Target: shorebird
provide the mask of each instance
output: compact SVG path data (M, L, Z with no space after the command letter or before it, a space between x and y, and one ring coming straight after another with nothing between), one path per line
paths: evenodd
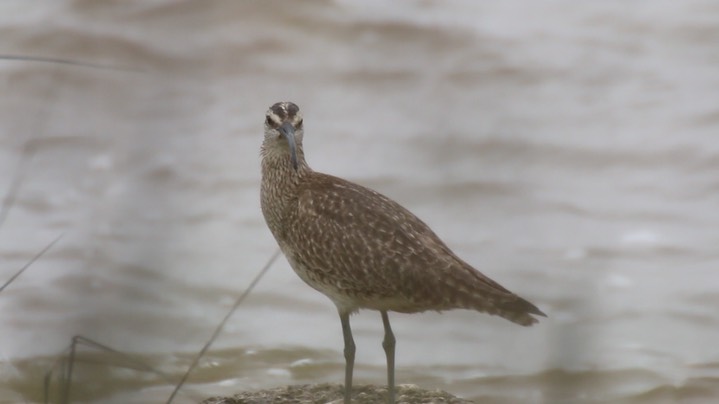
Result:
M344 404L351 402L352 378L356 350L350 327L350 315L361 309L372 309L380 312L384 328L383 346L387 364L388 403L394 403L395 390L394 373L395 340L387 312L413 313L431 310L470 309L498 316L523 326L529 326L537 322L535 316L546 316L536 306L506 289L477 270L457 256L425 223L395 201L373 190L337 177L313 171L306 162L303 147L303 119L298 106L291 102L277 102L266 113L261 151L262 160L261 207L266 223L292 268L303 281L331 299L338 311L344 338L345 378Z

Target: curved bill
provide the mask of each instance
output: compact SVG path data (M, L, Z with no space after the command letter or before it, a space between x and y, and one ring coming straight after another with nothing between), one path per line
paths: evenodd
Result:
M285 138L289 146L291 157L291 161L294 169L297 170L298 166L296 150L296 144L294 135L295 131L294 127L289 122L285 122L279 127L279 131Z

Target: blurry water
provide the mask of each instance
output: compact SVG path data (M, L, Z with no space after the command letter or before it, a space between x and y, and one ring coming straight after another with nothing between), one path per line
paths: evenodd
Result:
M0 284L61 232L65 238L0 295L0 402L40 402L43 373L75 334L85 335L143 360L177 380L234 300L277 247L259 213L259 150L264 112L274 101L293 100L303 109L306 125L305 149L311 166L380 190L404 204L431 225L462 257L496 280L540 306L550 317L529 330L472 311L391 316L398 341L398 382L438 388L487 403L544 402L710 402L719 398L719 252L719 3L710 0L610 2L456 1L393 2L367 1L247 2L221 1L71 1L34 4L18 0L0 3L0 53L66 58L137 69L124 71L0 60L0 184L3 195L19 171L23 179L13 207L0 231ZM301 282L282 259L232 319L190 380L185 401L254 388L342 380L341 330L333 304ZM76 401L162 402L172 389L161 377L120 366L106 354L88 351L77 366ZM380 315L365 311L352 319L358 347L356 383L385 383Z

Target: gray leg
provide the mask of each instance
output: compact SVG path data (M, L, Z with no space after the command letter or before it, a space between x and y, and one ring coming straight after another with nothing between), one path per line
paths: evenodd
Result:
M351 395L355 350L356 350L351 331L349 317L349 313L343 313L339 313L342 326L344 341L344 355L346 363L345 372L345 383L344 404L350 404L351 400Z
M395 400L395 392L394 369L395 361L394 361L396 341L389 322L387 311L381 311L381 312L385 333L384 339L382 345L386 353L387 365L388 394L388 398L387 402L390 404L394 404Z

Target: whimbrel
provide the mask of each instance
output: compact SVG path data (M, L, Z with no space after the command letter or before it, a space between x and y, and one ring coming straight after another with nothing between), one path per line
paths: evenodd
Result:
M394 403L394 364L395 340L387 312L413 313L431 310L470 309L502 317L519 325L530 326L538 321L531 315L546 316L537 307L498 284L461 259L422 221L398 203L375 191L337 177L313 171L305 161L303 146L303 119L296 104L289 102L280 102L271 106L266 114L264 139L261 150L262 162L261 207L267 224L291 266L305 283L329 297L337 307L344 337L345 377L344 403L350 404L355 350L350 324L350 315L363 308L380 311L385 333L382 345L387 356L388 403Z

